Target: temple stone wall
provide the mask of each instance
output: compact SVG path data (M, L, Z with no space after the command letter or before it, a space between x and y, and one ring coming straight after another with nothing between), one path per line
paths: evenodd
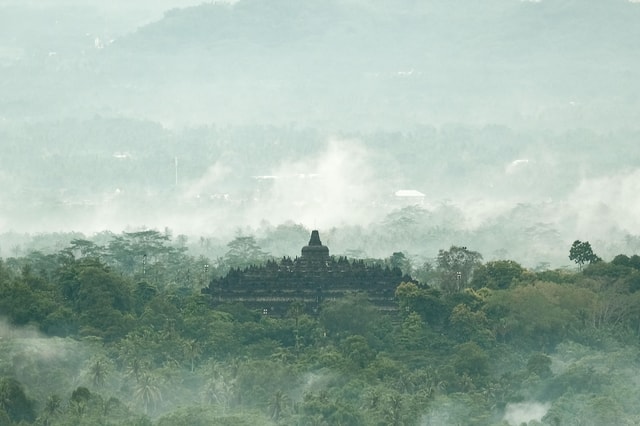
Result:
M269 315L284 315L293 302L303 302L309 313L316 313L323 301L341 298L352 292L364 292L375 305L384 310L395 308L394 296L396 287L403 281L414 281L408 276L404 276L398 268L392 269L378 265L367 265L363 260L350 260L344 257L335 258L329 255L329 249L321 243L318 231L313 230L308 246L302 247L301 256L294 259L285 256L278 262L272 260L261 266L253 266L243 269L232 269L225 277L214 279L201 292L210 296L212 305L231 303L242 303L252 309L258 309Z

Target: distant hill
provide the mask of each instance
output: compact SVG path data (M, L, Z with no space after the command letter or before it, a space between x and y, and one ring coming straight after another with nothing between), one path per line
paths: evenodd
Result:
M427 62L431 53L442 53L443 57L433 58L440 62L488 62L516 60L534 56L563 61L597 59L592 55L606 53L621 60L617 55L638 57L634 41L640 37L640 5L620 0L609 0L589 2L567 0L549 1L515 1L496 0L479 3L435 1L417 2L408 0L367 2L343 1L241 0L234 4L216 3L171 10L159 21L143 27L118 43L129 49L170 54L180 53L184 49L205 49L211 52L239 49L263 49L269 53L304 54L312 50L333 57L349 52L381 63L395 55L419 64Z
M33 41L41 50L20 50L29 43L18 43L30 33L9 21L2 32L10 42L0 49L0 75L8 88L0 105L0 114L10 118L66 116L122 115L153 120L172 125L212 123L245 124L299 124L332 129L408 128L418 124L462 123L603 128L625 126L635 118L631 111L638 107L640 87L636 77L640 59L635 43L640 37L640 4L619 0L590 1L556 0L535 1L493 0L483 2L319 0L242 0L232 3L217 2L169 10L160 19L125 35L101 30L95 16L86 17L87 34L68 31L63 39L47 26L46 15L30 21L36 32L52 38L50 50L40 41ZM66 29L72 16L86 16L71 9L55 18Z

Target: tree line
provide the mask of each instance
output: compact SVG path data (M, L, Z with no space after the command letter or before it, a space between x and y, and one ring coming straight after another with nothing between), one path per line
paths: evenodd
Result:
M253 239L243 235L229 244L227 253L216 259L194 257L167 233L142 231L116 235L104 244L78 238L54 254L35 253L0 260L0 311L7 321L0 329L0 423L50 425L250 425L327 425L508 424L506 414L514 404L536 402L549 407L543 417L521 421L530 424L636 424L640 418L633 375L639 371L636 356L640 334L640 256L620 254L607 263L578 241L568 250L580 269L531 271L512 259L483 262L482 254L458 245L439 252L432 265L412 267L401 252L376 261L411 270L417 282L397 283L395 311L380 311L361 292L324 304L317 315L308 315L300 302L292 303L286 315L275 318L237 304L212 307L200 292L208 277L238 266L246 252L249 263L269 260Z

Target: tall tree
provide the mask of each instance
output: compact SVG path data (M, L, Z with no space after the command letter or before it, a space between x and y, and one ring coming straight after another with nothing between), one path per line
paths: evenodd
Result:
M60 396L56 394L52 394L47 398L44 409L44 413L45 419L44 418L45 425L49 424L49 419L61 413L62 411L62 400Z
M253 264L259 264L265 261L269 255L260 248L253 236L244 236L240 235L227 244L228 250L224 257L224 261L228 267L237 268L249 266Z
M176 253L176 248L167 245L170 236L155 230L147 230L137 232L125 233L119 236L115 236L109 243L108 248L108 254L114 264L118 265L123 272L130 274L145 274L147 266L160 262L165 263L170 255Z
M288 403L288 395L281 390L278 390L272 394L269 404L269 408L270 416L274 421L278 421L281 416L283 411Z
M136 385L134 391L134 398L142 403L146 414L149 413L150 408L155 408L158 402L162 401L162 394L157 380L155 376L148 374L144 374L141 379Z
M580 269L582 269L582 266L586 263L592 264L601 261L601 258L594 253L590 244L588 241L583 242L579 240L575 240L570 249L569 255L569 259L573 261L578 264Z
M202 348L198 341L194 339L190 339L184 342L183 351L185 356L190 362L190 367L192 373L195 367L195 362L202 354Z
M475 269L481 265L482 256L479 252L468 250L467 247L453 246L448 250L440 250L437 259L437 271L439 278L441 287L445 292L450 293L458 292L466 288L472 279Z
M90 368L90 372L92 380L94 386L99 387L104 386L105 379L108 372L107 365L105 361L101 359L97 359L91 364Z

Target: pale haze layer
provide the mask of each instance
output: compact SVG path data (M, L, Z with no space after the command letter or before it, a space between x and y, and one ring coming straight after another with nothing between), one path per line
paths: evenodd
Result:
M327 231L344 228L378 245L335 237L338 252L367 248L369 256L403 250L426 258L453 244L468 245L489 259L511 257L526 265L565 266L569 244L576 239L589 240L603 258L639 249L638 157L640 86L636 78L640 59L634 40L640 39L640 4L609 0L595 4L565 1L554 2L490 1L478 6L445 2L275 1L241 0L236 2L158 1L150 2L8 1L0 5L0 227L0 233L92 232L152 228L190 235L230 238L240 229L253 232L288 221ZM8 256L7 242L0 245L0 256Z

